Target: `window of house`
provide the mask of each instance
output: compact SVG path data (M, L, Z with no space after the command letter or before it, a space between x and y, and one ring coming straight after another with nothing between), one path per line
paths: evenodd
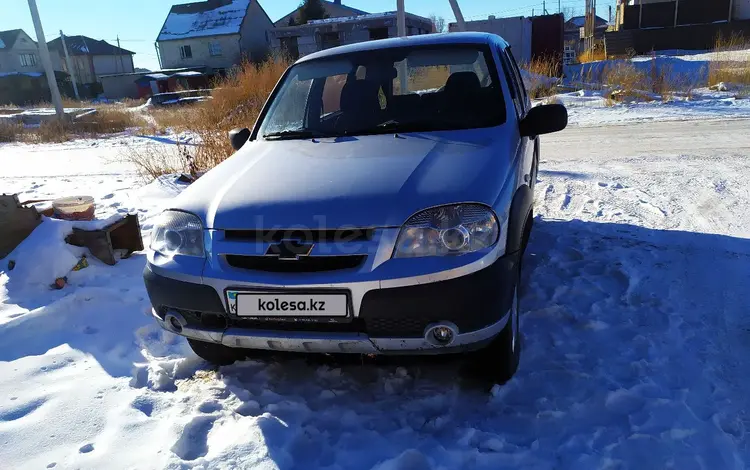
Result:
M373 29L369 29L370 40L375 40L384 39L388 38L388 28L371 28Z
M211 56L221 56L222 54L221 44L217 41L212 41L214 42L209 42L209 52Z
M180 55L181 59L187 59L192 58L192 53L191 46L187 45L183 46L180 46Z
M31 53L27 54L20 54L20 59L21 65L25 67L29 66L35 66L37 63L37 58L35 54Z

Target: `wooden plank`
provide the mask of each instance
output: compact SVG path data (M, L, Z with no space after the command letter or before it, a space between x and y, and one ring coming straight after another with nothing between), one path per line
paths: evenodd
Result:
M6 195L0 195L0 259L4 258L18 246L41 222L41 217L35 208L31 207L25 207L20 204L17 195Z

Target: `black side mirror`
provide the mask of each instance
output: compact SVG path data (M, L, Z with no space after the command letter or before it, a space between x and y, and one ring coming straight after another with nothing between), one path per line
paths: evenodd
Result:
M250 137L251 133L248 128L236 128L229 131L229 136L232 147L236 150L240 150Z
M560 131L566 128L568 121L568 115L567 110L563 104L549 104L547 105L540 105L533 108L529 111L527 115L520 123L520 134L525 137L541 135Z

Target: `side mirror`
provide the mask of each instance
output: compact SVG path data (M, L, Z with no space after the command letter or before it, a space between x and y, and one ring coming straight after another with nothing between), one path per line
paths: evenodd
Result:
M527 115L520 123L520 134L525 137L541 135L560 131L566 128L568 121L568 115L567 110L563 104L549 104L547 105L540 105L533 108L529 111Z
M229 136L232 148L236 150L240 150L250 137L251 133L248 128L236 128L229 131Z

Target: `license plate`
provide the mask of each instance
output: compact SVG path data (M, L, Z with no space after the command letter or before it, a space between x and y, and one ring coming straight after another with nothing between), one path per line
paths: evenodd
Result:
M348 312L348 297L344 294L323 294L319 293L303 294L263 293L229 291L227 294L229 307L232 312L238 316L265 317L346 317Z

